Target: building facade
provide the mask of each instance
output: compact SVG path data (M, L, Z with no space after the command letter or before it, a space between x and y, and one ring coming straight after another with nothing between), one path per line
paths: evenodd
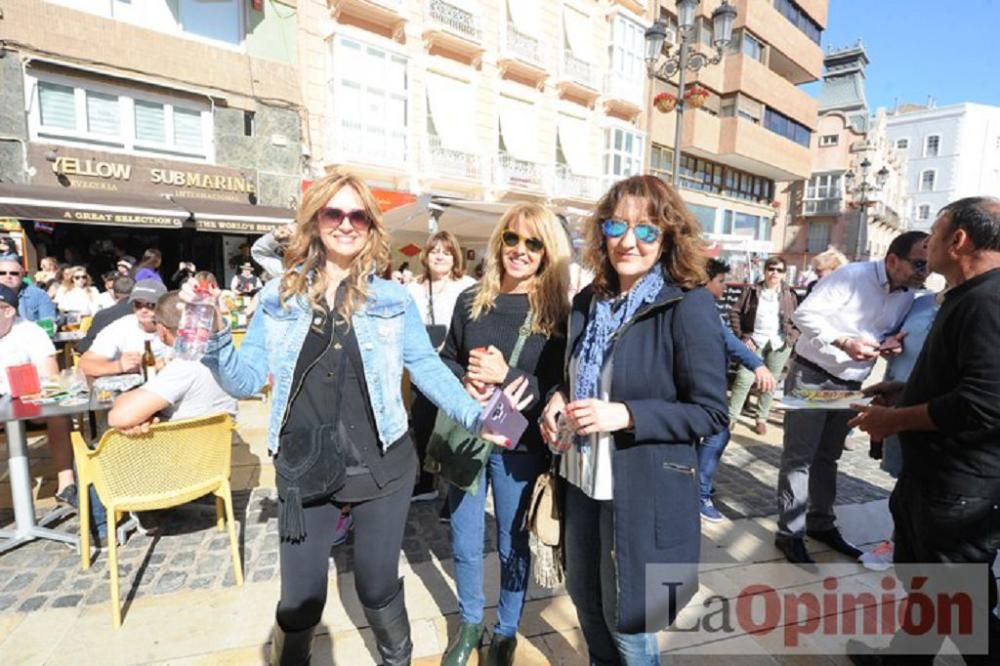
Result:
M907 157L909 168L906 188L910 203L909 213L915 229L929 229L941 207L959 198L978 195L1000 196L1000 107L968 103L937 107L931 102L926 106L905 105L888 115L886 132L896 149Z
M292 218L302 179L302 123L295 40L299 20L294 0L247 4L233 0L149 0L140 3L81 0L14 0L4 5L4 58L0 59L0 217L17 226L26 255L53 255L62 260L88 265L94 278L121 254L139 255L147 247L158 247L164 254L163 272L170 276L179 260L189 260L224 277L246 255L250 239Z
M792 186L791 220L786 229L785 244L786 259L800 271L806 269L813 256L830 248L838 249L853 261L883 256L893 238L908 227L906 185L907 163L887 135L887 115L883 109L872 117L865 96L865 68L869 62L863 44L858 44L828 52L825 57L825 74L819 100L820 114L817 131L812 141L813 167L809 180ZM878 183L877 173L884 168L887 175L879 187L865 190L863 198L858 188L865 175L861 166L867 160L867 180L872 186ZM847 173L854 173L856 182L850 183Z
M346 168L379 188L418 197L445 197L487 210L499 210L510 201L531 200L545 202L565 210L589 210L611 181L643 171L646 143L644 119L647 81L643 64L644 32L650 22L645 1L573 0L545 2L531 0L302 0L299 42L303 96L308 112L310 162L315 174ZM483 214L480 225L463 225L460 234L481 247L497 216ZM396 229L397 247L426 236L426 219L416 224L401 223Z
M732 41L720 64L707 66L686 78L686 86L697 85L709 91L703 107L684 111L680 191L710 239L733 266L735 279L751 279L759 274L762 257L781 252L788 207L789 184L807 179L811 172L811 142L817 126L817 102L799 86L817 80L822 73L823 53L819 42L827 20L827 0L773 1L737 0L731 3L738 10ZM669 180L675 143L675 115L654 112L650 117L651 153L649 170ZM702 2L698 9L697 48L709 56L714 52L711 46L711 13L722 3L715 0ZM657 14L676 32L675 3L659 0ZM676 81L656 80L654 92L678 95Z

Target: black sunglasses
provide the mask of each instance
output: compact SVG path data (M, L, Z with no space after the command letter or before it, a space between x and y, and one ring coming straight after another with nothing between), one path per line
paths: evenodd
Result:
M787 271L784 267L776 266L768 266L764 269L768 272L775 272L783 274Z
M319 211L319 221L324 224L328 224L335 227L340 226L345 217L348 219L354 229L359 232L367 231L371 225L372 221L366 210L359 209L347 211L337 208L325 207Z
M21 276L21 272L19 271L0 271L0 276L8 276L19 277Z
M134 301L132 304L134 309L142 309L150 311L155 311L156 307L156 304L154 304L142 301Z
M534 253L541 253L544 249L543 241L534 237L523 237L519 234L511 230L507 230L502 233L502 240L505 246L509 248L513 248L523 241L527 250Z

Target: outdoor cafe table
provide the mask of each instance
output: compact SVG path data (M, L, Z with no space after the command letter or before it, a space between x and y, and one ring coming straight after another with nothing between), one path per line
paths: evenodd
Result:
M15 529L0 530L0 539L7 540L0 543L0 554L36 539L47 539L67 543L79 549L78 535L64 533L44 526L66 515L67 511L58 509L49 513L39 521L36 520L33 498L32 480L29 467L25 421L46 419L52 417L69 416L110 409L112 402L99 402L92 391L88 397L82 397L83 402L74 405L46 404L32 404L13 399L9 395L0 397L0 422L4 423L6 433L10 484L15 517Z
M73 331L62 331L55 334L52 339L53 343L62 347L63 368L68 368L73 367L73 352L75 347L74 343L80 341L86 336L85 332L78 330Z

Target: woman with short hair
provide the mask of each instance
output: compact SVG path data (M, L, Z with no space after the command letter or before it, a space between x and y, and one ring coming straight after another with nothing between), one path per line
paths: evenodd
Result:
M765 261L763 278L756 284L746 287L729 313L731 327L735 335L740 338L750 351L758 355L775 378L780 378L800 333L791 319L799 303L798 297L785 280L788 266L782 257L772 256ZM754 373L741 366L735 379L729 404L729 419L732 428L736 424L751 390L756 381ZM766 435L768 417L773 397L773 391L760 391L754 429L757 435Z
M233 345L231 332L217 314L214 334L203 359L229 394L242 399L257 393L272 374L274 381L268 443L279 481L280 593L271 652L272 664L308 664L314 632L326 603L330 549L336 523L344 506L351 505L355 524L355 587L384 665L409 664L412 645L398 564L417 461L401 396L401 374L406 367L416 385L447 414L474 433L481 430L481 405L471 398L436 354L411 298L401 286L374 276L389 257L389 238L376 201L366 185L353 176L333 174L315 181L303 196L291 242L283 257L288 270L261 290L260 306L238 351ZM507 392L518 404L523 383ZM184 286L190 300L194 284Z
M459 294L474 284L475 280L465 274L465 260L458 240L450 232L442 230L430 235L419 257L424 272L406 286L417 307L435 348L439 349L443 346ZM413 492L412 502L436 499L437 493L433 475L423 470L424 457L438 410L418 389L414 388L411 407L412 427L420 465L419 476Z
M654 176L636 176L617 182L599 201L594 215L585 226L585 257L595 279L574 298L568 329L566 380L546 405L542 424L543 436L562 457L559 473L567 480L564 511L566 586L575 606L591 664L659 664L656 631L668 626L696 591L700 540L696 444L726 426L726 352L713 296L702 286L706 280L699 226L674 188ZM680 584L669 589L649 577L655 565L673 565L668 578Z

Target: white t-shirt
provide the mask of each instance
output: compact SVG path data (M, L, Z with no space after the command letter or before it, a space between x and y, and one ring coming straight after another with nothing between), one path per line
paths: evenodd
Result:
M101 292L97 298L97 302L98 310L110 307L116 304L117 302L113 293L105 291L106 292Z
M78 313L82 315L92 315L99 310L98 300L99 294L95 288L90 287L85 289L79 288L67 290L58 295L56 302L58 309L62 312L71 312Z
M41 378L41 365L56 353L56 349L44 329L33 322L16 317L10 331L0 339L0 394L6 394L10 392L6 370L9 367L31 362L37 367Z
M453 312L459 295L468 288L477 282L469 276L463 276L457 280L450 279L442 286L440 282L433 287L434 324L450 327ZM430 303L427 283L414 280L405 286L415 301L422 320L426 326L433 322L430 315Z
M222 389L209 369L199 361L174 359L152 378L141 387L171 403L172 407L165 409L164 414L169 420L180 420L224 412L235 416L238 410L237 401Z
M111 360L117 360L124 352L132 352L143 353L146 340L151 342L152 351L157 358L165 357L169 351L155 332L148 333L141 329L136 315L132 314L121 318L111 323L99 332L89 350L94 353Z
M764 288L760 290L753 333L751 337L755 345L762 351L770 341L773 350L781 349L784 345L780 329L780 303L779 298L780 292L777 288L773 290Z

